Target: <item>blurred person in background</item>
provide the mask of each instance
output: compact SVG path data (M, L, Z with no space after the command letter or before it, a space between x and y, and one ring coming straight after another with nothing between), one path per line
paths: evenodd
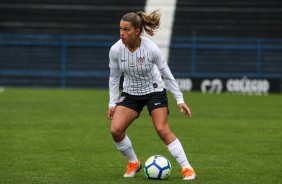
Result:
M133 177L142 167L140 161L134 151L130 139L126 134L126 130L133 121L138 118L144 106L147 106L148 110L153 122L155 129L162 141L166 144L169 151L181 167L184 180L192 180L196 178L196 173L189 163L183 148L179 140L171 131L169 127L168 118L169 111L167 93L165 87L171 91L182 113L184 111L187 118L191 118L191 111L184 101L182 92L181 92L175 79L172 74L166 61L157 45L146 37L141 36L144 31L153 37L160 24L160 12L156 10L148 14L141 12L133 13L128 13L123 16L120 22L120 40L115 43L111 48L109 54L109 65L110 69L109 86L109 92L110 96L108 114L108 119L111 120L111 133L115 144L118 150L124 155L128 162L127 170L123 177ZM119 97L119 84L122 73L124 74L123 91Z

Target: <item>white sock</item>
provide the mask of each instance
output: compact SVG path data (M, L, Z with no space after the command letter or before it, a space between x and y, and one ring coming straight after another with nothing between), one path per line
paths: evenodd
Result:
M177 139L175 140L171 143L168 146L167 144L168 149L173 157L175 158L178 163L179 163L182 168L182 169L187 168L191 169L193 170L192 166L189 163L186 156L183 148L179 140Z
M134 163L138 162L137 156L136 155L134 151L130 140L128 136L126 135L124 139L125 140L121 140L123 141L116 143L118 142L114 142L118 150L125 156L128 161Z

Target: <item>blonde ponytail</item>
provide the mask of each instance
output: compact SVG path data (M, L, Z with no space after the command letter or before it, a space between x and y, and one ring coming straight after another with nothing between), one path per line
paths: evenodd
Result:
M158 10L154 10L154 11L149 14L148 14L144 12L140 11L136 13L129 13L125 14L122 18L123 21L127 21L131 22L131 23L135 29L140 29L140 35L145 29L145 31L148 35L153 36L159 27L160 25L160 16L161 18L160 11Z

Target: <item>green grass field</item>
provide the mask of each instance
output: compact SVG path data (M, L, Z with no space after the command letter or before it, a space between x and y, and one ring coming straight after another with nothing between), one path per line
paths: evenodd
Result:
M190 162L198 174L198 179L193 181L182 181L181 170L155 132L146 108L143 111L141 115L130 127L127 132L131 139L136 153L143 163L150 156L156 154L164 155L171 161L173 169L171 176L167 181L152 181L146 179L143 171L137 174L135 178L123 178L126 162L122 155L116 149L110 135L110 122L106 118L108 98L108 90L54 89L28 89L8 88L0 93L0 183L6 184L11 183L38 183L42 184L49 183L59 184L64 183L70 184L83 183L118 183L134 184L143 183L247 183L282 183L282 95L274 94L266 96L252 96L223 94L219 95L206 95L199 93L184 93L185 97L194 115L191 119L187 119L178 111L177 105L169 92L170 108L170 127L182 143Z

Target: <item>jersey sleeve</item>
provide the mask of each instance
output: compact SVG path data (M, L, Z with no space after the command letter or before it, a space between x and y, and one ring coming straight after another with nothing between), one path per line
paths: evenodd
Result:
M119 68L118 61L118 54L117 50L113 47L110 49L109 56L109 67L115 69Z
M110 52L109 53L109 65L110 69L109 84L109 104L109 108L114 107L115 107L117 102L118 102L119 94L119 84L120 82L121 72L119 68L118 60L118 56L117 52L116 52L111 48Z
M177 104L184 103L184 100L182 92L181 92L177 83L168 66L167 64L167 66L160 70L161 74L162 74L163 78L165 84L168 89L169 90L171 91L174 97L177 102Z
M152 55L153 55L153 59L154 63L158 68L160 70L166 67L167 65L167 63L160 49L158 48L160 47L155 46L157 47L154 47Z

